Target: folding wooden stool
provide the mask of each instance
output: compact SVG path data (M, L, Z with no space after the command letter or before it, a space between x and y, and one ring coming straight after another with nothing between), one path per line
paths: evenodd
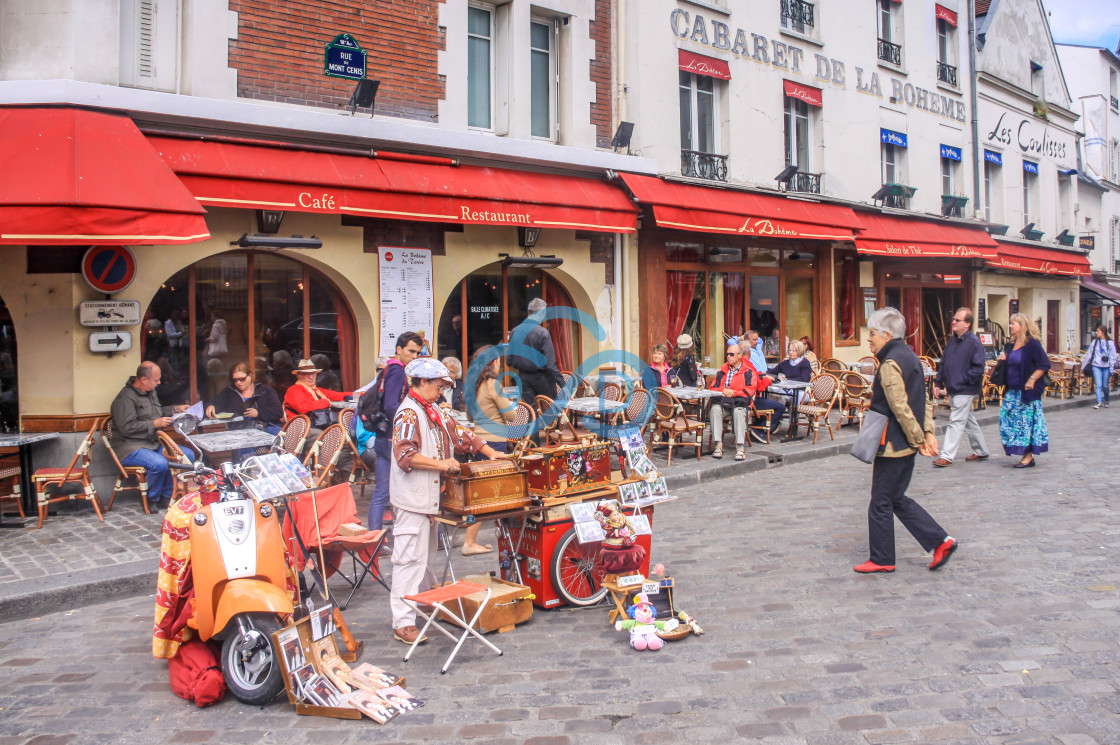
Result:
M493 589L489 586L460 580L451 584L412 595L403 596L416 610L418 614L426 618L426 623L402 660L407 663L412 653L423 639L429 628L434 628L457 643L441 670L441 674L446 673L456 655L468 636L473 636L499 655L503 654L501 650L479 633L475 626L483 611L491 599ZM468 622L463 611L462 598L483 592L485 596L473 616ZM457 625L463 629L462 637L457 637L435 621L442 611ZM433 607L430 615L421 610L421 605ZM448 606L453 600L459 609L458 614Z

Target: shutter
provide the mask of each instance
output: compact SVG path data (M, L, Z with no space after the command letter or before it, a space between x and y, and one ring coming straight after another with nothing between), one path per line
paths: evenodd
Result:
M138 82L151 84L155 75L154 52L155 42L155 19L156 13L155 0L138 0L138 12L136 42L137 46L137 74Z

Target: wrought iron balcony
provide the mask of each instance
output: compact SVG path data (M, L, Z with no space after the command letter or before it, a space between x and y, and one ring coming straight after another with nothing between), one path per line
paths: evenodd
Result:
M878 59L886 61L901 67L901 46L879 38L878 43Z
M1120 100L1115 96L1110 96L1110 103L1112 108L1115 109L1120 110Z
M797 30L803 30L804 26L814 27L814 5L803 0L781 0L781 18L783 26L791 26Z
M937 64L937 77L938 81L943 82L955 87L958 87L958 72L957 67L939 61Z
M886 195L883 200L883 206L900 209L908 209L908 197L900 195Z
M794 192L821 194L821 175L817 174L801 172L797 172L788 183L787 191Z
M727 181L727 156L690 150L682 150L681 170L682 176L721 181Z

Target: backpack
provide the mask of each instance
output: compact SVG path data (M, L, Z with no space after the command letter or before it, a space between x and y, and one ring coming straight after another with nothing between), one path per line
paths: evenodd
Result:
M362 394L357 407L357 414L364 428L379 438L387 438L391 436L392 418L384 409L382 403L384 385L388 366L378 374L374 384Z

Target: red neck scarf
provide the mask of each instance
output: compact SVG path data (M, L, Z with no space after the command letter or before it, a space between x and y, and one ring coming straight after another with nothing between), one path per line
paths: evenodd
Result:
M429 419L433 425L440 429L443 428L442 418L436 406L431 402L427 401L417 394L415 389L410 389L409 396L423 407Z

